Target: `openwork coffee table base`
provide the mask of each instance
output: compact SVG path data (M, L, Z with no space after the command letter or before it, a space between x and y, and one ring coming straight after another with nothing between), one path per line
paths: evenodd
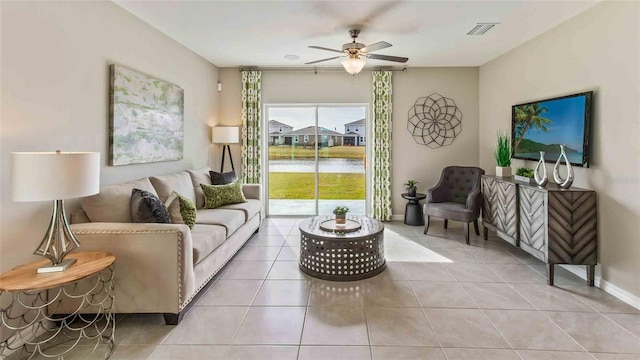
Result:
M358 232L343 234L335 234L319 230L316 224L320 222L325 218L317 217L306 220L300 225L301 235L301 246L299 267L304 273L317 278L334 281L354 281L369 278L382 272L385 268L383 226L378 221L362 217L362 229Z

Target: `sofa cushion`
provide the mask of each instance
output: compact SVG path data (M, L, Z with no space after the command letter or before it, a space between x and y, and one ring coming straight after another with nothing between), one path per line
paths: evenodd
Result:
M261 204L259 200L253 199L247 199L247 202L234 204L224 205L217 209L227 209L242 210L245 215L245 222L252 218L256 214L261 211Z
M238 181L225 185L209 185L201 184L201 186L205 195L205 208L210 209L218 208L223 205L241 203L243 203L247 201L242 192L242 184Z
M226 229L221 226L196 224L191 231L193 246L193 262L194 266L199 263L223 243L226 239Z
M245 223L245 217L244 212L240 210L224 209L201 209L197 211L196 224L220 225L226 228L226 237L228 237L232 234Z
M91 222L108 222L131 223L132 218L130 202L132 190L135 188L147 191L155 195L158 195L148 178L144 178L133 181L116 185L107 186L101 189L100 193L92 196L81 198L81 205Z
M149 179L156 191L161 201L165 202L174 191L185 197L195 203L196 198L194 188L189 174L186 170L181 172L167 175L150 177Z
M131 207L132 219L134 223L171 223L168 210L160 200L157 195L150 193L150 192L138 189L133 189L131 195L130 203Z
M187 170L191 178L192 184L195 194L196 201L195 201L197 209L203 209L205 202L204 193L200 185L200 184L211 185L211 178L209 174L210 168L208 167L198 168L200 169Z
M235 172L235 171L228 172L224 173L214 172L216 171L210 171L209 174L210 172L211 181L213 185L224 185L229 184L237 180L237 176Z
M165 202L165 206L167 207L172 223L185 224L191 229L193 229L196 217L196 207L192 200L189 199L174 191Z

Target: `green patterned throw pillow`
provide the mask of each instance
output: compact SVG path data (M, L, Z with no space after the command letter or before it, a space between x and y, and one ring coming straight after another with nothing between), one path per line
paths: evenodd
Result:
M174 191L169 197L165 203L165 205L169 210L169 214L173 223L186 224L191 230L194 227L196 218L196 207L194 203L189 199L185 197Z
M228 204L243 203L247 201L242 192L242 183L238 180L226 185L212 185L200 184L203 190L205 197L205 208L212 209Z

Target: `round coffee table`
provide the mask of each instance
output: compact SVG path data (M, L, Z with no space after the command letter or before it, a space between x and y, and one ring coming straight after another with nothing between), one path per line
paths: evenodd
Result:
M332 220L334 216L317 216L305 220L300 224L301 240L299 267L304 273L320 279L336 281L351 281L365 279L381 273L385 267L383 231L384 227L382 223L374 219L362 216L347 216L347 221L360 223L360 228L355 231L346 231L337 226L335 231L322 230L327 228L327 220Z

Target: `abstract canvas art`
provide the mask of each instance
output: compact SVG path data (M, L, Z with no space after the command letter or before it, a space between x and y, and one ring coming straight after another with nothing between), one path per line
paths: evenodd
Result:
M110 65L111 82L110 105L110 165L114 166L178 160L182 159L184 140L183 136L184 90L178 86L146 75L119 65Z

